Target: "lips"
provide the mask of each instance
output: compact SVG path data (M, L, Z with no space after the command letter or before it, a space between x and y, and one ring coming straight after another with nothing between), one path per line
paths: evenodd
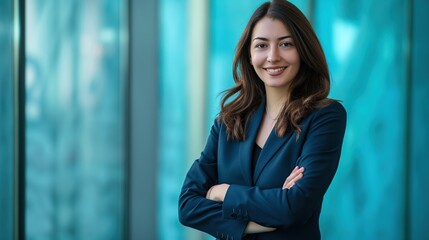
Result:
M264 68L265 72L266 70L268 74L273 75L278 75L282 73L287 67L272 67L270 68Z

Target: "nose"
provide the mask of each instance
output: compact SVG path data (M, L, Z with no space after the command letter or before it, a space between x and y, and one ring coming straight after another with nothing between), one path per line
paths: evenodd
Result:
M278 50L277 46L272 46L269 51L268 53L267 60L268 62L272 63L280 60L279 49Z

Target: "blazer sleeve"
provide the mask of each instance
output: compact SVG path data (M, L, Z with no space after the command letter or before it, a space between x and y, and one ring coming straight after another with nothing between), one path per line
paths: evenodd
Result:
M313 119L300 156L298 160L298 165L304 167L304 177L297 182L290 190L278 188L268 189L263 189L257 186L253 187L237 185L230 185L225 197L223 204L223 211L225 219L234 219L239 218L240 213L244 212L248 215L250 220L266 226L280 228L286 228L296 224L301 224L306 222L316 211L320 211L323 197L329 186L334 176L338 166L346 123L346 112L342 105L335 101L328 106L319 110Z
M212 127L205 147L199 159L194 162L190 168L185 178L179 199L179 220L183 225L197 229L207 233L217 238L224 239L241 239L248 222L231 219L225 219L223 216L222 203L210 200L205 198L207 192L209 188L218 183L217 166L217 149L220 124L216 120Z

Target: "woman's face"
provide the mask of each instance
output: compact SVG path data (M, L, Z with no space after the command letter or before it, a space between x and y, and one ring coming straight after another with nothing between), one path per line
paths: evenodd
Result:
M275 88L281 90L287 91L292 80L294 79L298 72L300 67L300 58L295 46L294 42L289 31L282 22L268 17L264 17L258 22L256 24L253 30L250 48L251 62L258 76L264 83L266 88Z

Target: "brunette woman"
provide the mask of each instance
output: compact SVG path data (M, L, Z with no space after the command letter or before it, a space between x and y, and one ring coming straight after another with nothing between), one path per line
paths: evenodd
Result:
M339 161L346 124L346 111L339 102L328 98L330 87L330 79L327 64L322 48L312 27L301 11L291 3L283 0L276 0L262 4L252 15L238 43L233 66L234 87L226 91L221 103L221 110L213 125L205 147L199 159L195 161L188 171L182 189L179 201L179 218L182 224L205 232L219 239L265 239L269 240L320 239L319 220L323 198L336 172Z

